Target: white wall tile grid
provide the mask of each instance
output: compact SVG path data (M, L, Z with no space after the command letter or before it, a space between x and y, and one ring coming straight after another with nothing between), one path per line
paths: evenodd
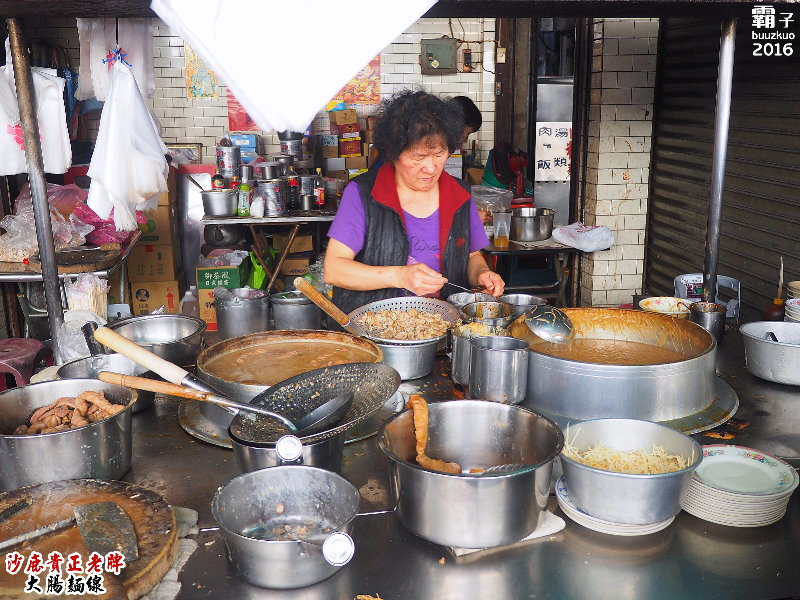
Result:
M482 112L484 127L469 139L476 139L484 162L494 143L494 102L493 87L495 19L421 19L385 48L381 56L381 95L386 98L403 89L414 88L444 95L465 95L474 100ZM217 141L228 131L226 86L220 81L217 98L186 99L183 41L158 19L153 19L156 94L150 103L162 126L162 137L166 143L202 143L204 148L204 162L211 162ZM435 76L421 76L419 63L420 39L437 38L450 34L463 41L458 50L458 66L462 67L462 51L466 46L472 50L474 72ZM55 41L69 50L74 68L78 63L78 41L75 20L67 18L50 18L27 30L27 35ZM276 132L259 133L259 150L263 155L280 151ZM353 105L361 118L375 112L375 106ZM99 112L96 118L90 120L88 138L94 140L99 122ZM328 128L324 112L314 123L314 129Z

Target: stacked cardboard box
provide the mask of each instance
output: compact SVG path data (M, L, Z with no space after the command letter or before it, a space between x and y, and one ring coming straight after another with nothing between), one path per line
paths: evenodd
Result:
M281 267L281 275L299 276L305 274L308 270L313 254L313 240L311 235L296 236ZM276 251L280 251L287 245L289 235L283 235L277 234L273 236L273 246Z
M141 239L128 258L127 265L128 280L131 292L131 307L134 315L140 315L151 311L161 305L165 305L165 312L178 313L178 305L185 287L181 271L180 259L181 255L175 197L175 170L170 168L168 179L168 191L162 194L155 210L144 212L147 222L140 224Z

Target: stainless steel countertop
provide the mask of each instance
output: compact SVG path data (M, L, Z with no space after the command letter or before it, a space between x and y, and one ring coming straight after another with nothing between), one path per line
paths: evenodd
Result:
M424 541L405 531L391 512L355 518L356 554L352 562L331 578L314 586L293 591L266 590L240 581L227 564L223 542L215 530L198 534L199 547L180 574L180 600L199 598L346 600L361 594L379 595L386 600L437 600L551 598L555 599L618 600L733 600L774 599L800 595L800 572L796 562L800 552L800 500L795 492L786 517L772 526L748 529L719 526L683 513L663 532L636 538L617 537L590 531L564 517L552 496L549 507L568 522L566 528L554 536L511 547L454 558L447 549ZM126 479L156 490L174 505L191 507L200 511L200 528L216 527L210 512L210 501L216 489L238 473L232 452L193 439L177 425L177 401L161 399L154 408L134 416L134 465ZM744 429L726 428L737 435L726 442L750 446L800 462L800 387L786 387L755 379L744 370L743 350L739 333L729 333L719 353L719 371L740 396L741 407L735 421ZM362 491L362 512L389 511L388 466L373 438L346 447L344 475ZM453 390L445 375L448 362L441 360L430 378L402 384L401 391L407 394L419 389L431 400L448 398ZM724 442L699 433L700 444Z

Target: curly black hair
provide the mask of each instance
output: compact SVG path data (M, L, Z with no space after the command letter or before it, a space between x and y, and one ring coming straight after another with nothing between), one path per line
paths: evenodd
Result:
M445 142L450 152L460 147L463 139L464 127L464 115L460 104L452 99L444 99L424 91L404 90L381 104L378 112L374 135L375 145L386 162L394 162L402 152L424 140Z

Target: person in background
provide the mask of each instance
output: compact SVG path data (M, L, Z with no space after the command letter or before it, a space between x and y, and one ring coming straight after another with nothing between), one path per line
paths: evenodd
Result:
M346 313L373 301L411 294L422 296L446 296L459 291L455 286L442 290L450 282L466 288L479 286L496 297L502 295L505 285L501 277L489 269L480 251L489 244L474 202L466 185L443 171L448 155L462 144L465 126L463 112L458 102L423 92L406 91L385 102L381 107L375 129L375 144L385 161L382 166L357 177L346 186L335 218L328 233L330 239L324 262L324 280L333 286L333 302Z
M464 120L463 136L461 142L455 148L462 148L467 142L468 136L479 130L482 124L482 116L476 104L469 98L465 96L457 96L452 98L462 109ZM383 158L379 152L376 143L371 148L369 155L369 168L377 170L382 166L384 162Z

